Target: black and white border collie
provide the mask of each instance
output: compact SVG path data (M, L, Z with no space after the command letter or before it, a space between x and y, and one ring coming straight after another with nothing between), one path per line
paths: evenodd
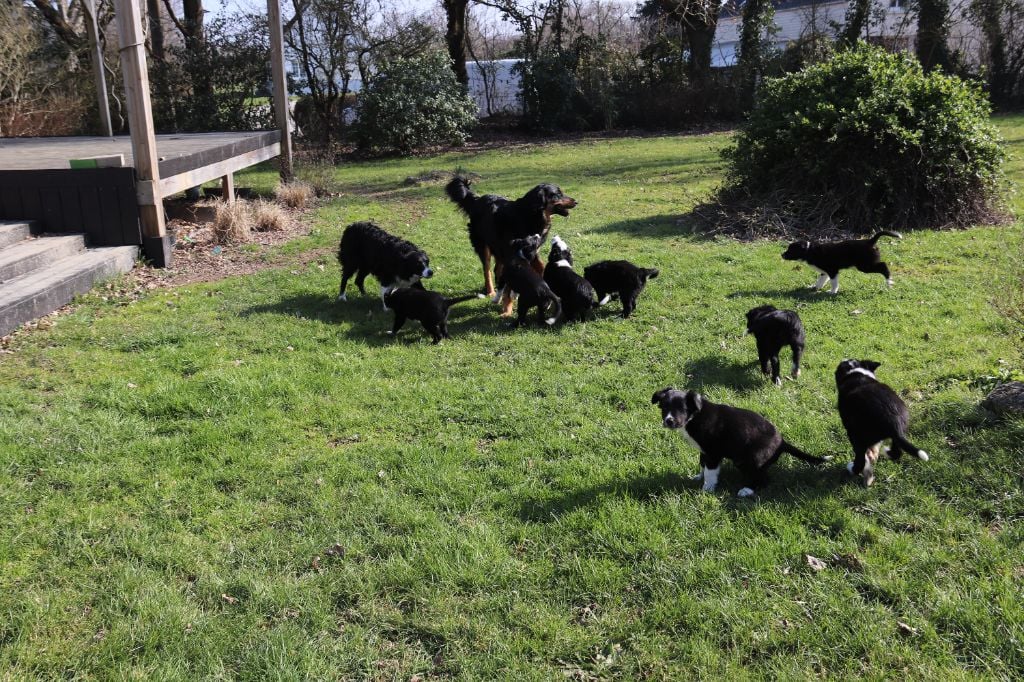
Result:
M338 252L338 260L341 266L341 281L337 302L347 301L346 290L349 278L355 275L355 283L360 292L365 294L364 281L367 275L373 275L381 285L381 297L385 310L389 309L385 298L392 289L417 285L422 278L428 278L433 275L427 255L412 243L390 234L371 222L358 222L350 225L343 231Z
M564 318L571 321L576 320L583 321L595 304L595 290L589 282L573 270L573 260L571 252L566 242L557 235L553 235L548 263L545 267L543 277L551 289L562 300L562 310Z
M786 441L771 422L759 414L748 410L711 402L695 391L682 391L669 387L652 394L652 403L660 406L664 427L671 429L681 430L684 436L700 453L701 472L693 480L703 480L703 490L710 492L716 489L722 460L730 458L741 472L743 485L737 494L740 498L755 495L755 489L763 484L767 470L784 451L806 462L822 464L829 460L805 453Z
M847 469L853 475L861 475L865 485L870 486L874 480L874 468L885 440L891 440L891 447L885 449L885 454L895 461L904 452L915 456L922 461L928 461L929 455L905 438L909 423L909 410L901 398L887 385L877 380L874 372L881 364L870 360L855 360L847 359L838 364L835 374L838 396L838 411L854 452L854 460L848 464Z
M419 288L402 287L391 290L385 297L385 303L393 310L395 315L392 329L387 333L395 336L408 319L418 320L432 337L434 344L438 344L443 339L451 338L448 332L447 321L450 308L457 303L484 297L476 294L450 298L445 297L439 293Z
M902 239L902 234L890 231L880 231L869 239L849 240L834 242L821 242L799 241L792 242L781 256L786 260L799 260L805 262L820 273L818 279L811 289L821 289L827 281L831 281L831 294L837 294L839 289L838 278L840 269L853 268L865 273L879 273L885 277L887 287L891 287L893 283L890 271L886 263L881 260L881 255L876 243L880 237L887 236Z
M641 268L628 261L623 260L613 261L608 260L592 264L584 269L584 276L593 287L599 299L598 305L603 305L616 295L620 298L623 306L623 318L628 318L636 308L637 300L648 280L658 277L659 270L651 268Z
M776 385L782 385L779 354L782 347L789 346L792 352L792 375L794 379L800 376L800 364L805 345L805 332L798 313L788 310L779 310L769 304L753 308L746 313L747 323L746 333L751 334L755 337L759 363L764 374L769 374L770 364L772 379Z

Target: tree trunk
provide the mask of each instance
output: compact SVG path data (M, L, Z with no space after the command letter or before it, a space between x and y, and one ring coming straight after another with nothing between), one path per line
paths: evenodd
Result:
M447 17L446 40L449 55L452 61L452 67L458 81L467 87L469 80L466 64L466 16L468 0L441 0Z
M680 21L688 40L690 50L687 68L691 80L697 84L702 83L710 77L711 55L718 19L723 0L656 0L662 9L671 17Z
M1004 4L1002 0L979 0L975 6L980 22L980 26L986 41L990 73L988 79L989 92L992 103L997 107L1007 107L1012 99L1011 78L1007 68L1006 34L1002 22Z
M951 66L951 58L948 46L948 40L949 0L918 0L918 23L916 53L919 61L927 72L937 68L949 71Z
M846 20L839 36L839 40L840 44L846 47L852 47L862 37L869 18L872 2L871 0L851 0L851 1L846 13Z
M155 61L165 62L165 46L164 35L160 4L159 0L147 0L148 29L151 55Z
M762 72L764 57L763 50L764 32L770 23L774 12L771 0L746 0L742 12L742 26L739 47L739 68L741 76L741 94L742 106L746 110L752 106L757 82Z

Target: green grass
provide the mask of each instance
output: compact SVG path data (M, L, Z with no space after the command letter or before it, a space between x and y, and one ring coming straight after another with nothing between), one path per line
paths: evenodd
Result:
M133 304L91 296L52 329L24 335L0 362L0 664L9 678L256 679L527 679L783 677L1006 679L1024 674L1023 421L984 422L974 407L996 379L1021 370L1022 326L1007 315L1020 292L1022 226L911 235L883 246L897 283L888 293L877 275L844 274L838 297L803 291L815 273L780 260L781 244L705 240L680 233L677 220L719 181L725 135L599 141L341 166L337 178L345 196L314 212L312 234L281 248L296 264L250 276L152 294ZM426 248L438 273L429 285L445 292L473 291L482 281L460 217L436 184L407 186L405 177L458 166L480 174L479 190L517 195L540 180L554 180L581 202L571 219L556 222L581 264L614 255L661 268L629 322L604 314L587 324L510 332L485 301L468 302L452 311L453 340L434 348L414 323L393 342L375 290L336 306L337 267L329 253L303 266L301 252L334 246L345 223L369 217ZM738 478L727 464L717 494L703 494L686 478L696 470L696 452L661 426L649 396L666 385L696 387L712 398L764 412L801 448L840 460L821 470L784 458L756 503L737 500ZM834 408L833 367L844 356L882 360L880 372L912 405L912 439L932 453L932 462L883 462L870 490L846 481L840 469L850 453ZM777 389L755 372L753 340L741 337L744 311L764 301L798 309L810 333L804 376ZM1024 180L1024 117L997 120L1014 151L1010 179ZM255 171L238 184L272 187L271 171ZM803 555L824 558L827 569L812 572Z

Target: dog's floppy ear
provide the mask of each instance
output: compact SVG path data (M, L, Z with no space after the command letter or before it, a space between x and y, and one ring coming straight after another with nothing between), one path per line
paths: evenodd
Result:
M546 207L547 197L547 191L542 185L538 185L528 192L525 196L526 201L531 210L542 210Z
M686 396L686 406L687 414L695 414L700 411L703 405L703 398L697 391L687 391Z
M658 391L654 393L651 400L652 404L659 404L673 389L670 387Z
M880 362L869 360L860 360L859 362L860 366L872 372L874 372L877 368L881 366Z

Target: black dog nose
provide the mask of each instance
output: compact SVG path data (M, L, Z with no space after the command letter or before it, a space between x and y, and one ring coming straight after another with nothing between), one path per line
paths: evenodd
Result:
M673 427L675 424L675 419L671 416L667 416L664 418L664 422L665 426L669 427Z

